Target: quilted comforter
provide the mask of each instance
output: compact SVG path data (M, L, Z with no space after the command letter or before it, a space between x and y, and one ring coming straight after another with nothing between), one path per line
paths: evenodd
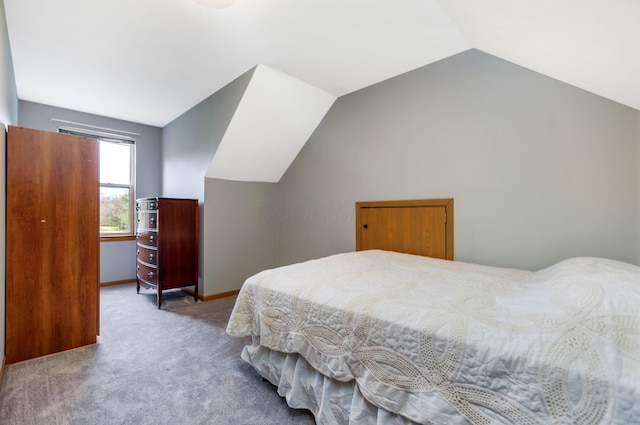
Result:
M227 328L229 335L253 337L253 344L245 348L244 360L257 362L259 350L299 357L317 373L337 383L350 383L367 402L410 423L431 424L623 424L640 423L640 267L616 261L594 258L573 258L536 272L491 267L375 250L341 254L262 272L246 280L239 294Z

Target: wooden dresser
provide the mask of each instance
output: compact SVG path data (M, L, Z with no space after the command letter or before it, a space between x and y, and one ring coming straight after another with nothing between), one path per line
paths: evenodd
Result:
M163 290L194 286L194 300L197 301L198 291L198 199L183 199L154 197L136 199L137 223L136 235L137 247L136 251L137 290L139 294L140 286L157 291L157 307L161 308Z

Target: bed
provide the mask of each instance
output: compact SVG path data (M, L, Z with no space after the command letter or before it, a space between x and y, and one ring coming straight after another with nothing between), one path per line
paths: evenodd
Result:
M252 338L241 354L285 398L290 407L312 410L318 424L623 424L640 423L640 266L598 258L572 258L535 272L486 266L376 249L332 255L332 256L264 271L248 279L241 288L226 330L231 335Z

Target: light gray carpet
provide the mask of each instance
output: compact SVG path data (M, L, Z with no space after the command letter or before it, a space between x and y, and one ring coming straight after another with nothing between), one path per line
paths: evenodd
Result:
M252 368L239 358L241 349L249 340L230 337L224 331L235 297L194 304L193 298L179 291L166 292L162 311L156 308L153 292L136 294L135 283L102 288L101 293L101 334L97 344L7 366L0 394L0 423L6 425L49 424L237 424L310 425L316 423L308 411L291 409L277 394L275 387L261 380Z

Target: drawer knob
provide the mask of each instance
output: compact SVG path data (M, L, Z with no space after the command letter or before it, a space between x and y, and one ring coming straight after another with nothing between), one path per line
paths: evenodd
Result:
M154 238L154 236L152 235L150 236L149 237L149 241L152 242L153 242Z
M148 277L151 278L156 274L153 272L148 272Z
M155 254L151 253L149 255L149 260L153 260L154 259L154 255Z

